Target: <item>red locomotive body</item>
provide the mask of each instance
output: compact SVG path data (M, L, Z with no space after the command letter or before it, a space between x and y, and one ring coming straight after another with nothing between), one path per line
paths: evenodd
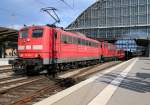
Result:
M47 43L51 44L49 43L51 43L50 37L52 36L46 35L52 31L50 30L46 27L41 27L37 26L39 27L31 27L20 30L18 38L18 53L19 58L33 58L31 59L36 58L39 56L43 58L44 59L49 58L51 56L50 53L49 47L50 47Z
M119 59L122 59L123 60L125 56L125 52L123 50L119 49L117 51L117 56L115 56Z
M20 30L18 38L18 54L19 58L14 61L13 66L15 71L19 71L21 70L27 73L39 72L43 70L44 69L48 69L49 72L51 68L54 65L59 67L60 68L65 67L63 66L70 65L75 66L81 64L86 64L96 62L98 62L102 60L102 58L116 58L116 57L120 58L124 56L120 49L117 53L117 51L115 46L109 43L105 42L101 42L88 38L82 34L69 32L63 30L59 28L47 26L33 26L25 28L24 28ZM122 55L119 55L121 51Z
M99 42L95 40L90 39L84 36L82 36L72 33L64 31L58 28L52 28L45 26L43 27L30 27L27 32L26 28L22 30L21 29L18 41L18 49L19 57L22 58L37 58L39 57L43 59L43 64L51 64L52 59L55 59L56 64L57 63L61 63L74 61L78 61L94 59L99 59L101 51L99 49ZM21 35L26 29L28 37L25 37Z

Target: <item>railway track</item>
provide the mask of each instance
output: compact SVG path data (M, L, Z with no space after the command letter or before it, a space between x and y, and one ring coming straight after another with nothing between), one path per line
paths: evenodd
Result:
M12 69L3 69L5 70L0 70L0 74L3 73L12 72Z
M87 75L88 76L91 75L94 73L99 71L100 69L100 68L97 67L101 65L97 65L93 66L84 68L78 72L65 78L61 79L50 79L47 77L43 75L31 77L17 76L4 78L0 79L0 105L31 105L58 92L71 86L85 79ZM105 66L101 68L102 71L104 68L108 68L119 63L115 63L113 64L108 65L110 66ZM75 70L71 71L74 72ZM67 73L69 72L64 72ZM96 69L97 68L99 69Z
M3 70L13 69L12 68L12 66L10 65L3 65L5 66L0 66L0 71Z
M11 69L12 65L1 65L0 68L6 68L10 67Z
M12 76L13 75L12 66L10 65L3 65L5 66L0 66L0 79L7 78L8 76L8 78Z
M98 65L87 67L83 68L80 70L78 71L80 72L71 73L71 75L69 75L65 76L64 77L65 78L59 79L61 80L56 82L60 84L57 85L61 86L61 89L66 89L64 88L70 87L70 86L80 82L85 79L88 77L86 76L90 76L99 71L103 70L107 68L109 68L122 62L117 62L111 63L112 62L108 63L107 65L107 63L103 65L102 66L98 64ZM43 99L48 97L52 95L51 92L46 92L42 94L41 95L34 98L32 99L34 100L32 100L25 104L27 105L31 105L39 101L43 100ZM53 92L56 93L58 92L56 88L56 91ZM70 72L66 72L66 74L68 73ZM76 70L71 71L73 72ZM61 76L59 77L63 77L64 76ZM65 75L65 73L63 74ZM100 66L102 67L99 67Z
M27 102L31 100L36 96L38 96L44 92L49 91L51 91L51 93L56 90L58 89L58 90L60 89L59 85L56 84L55 81L50 80L44 76L38 76L36 77L25 77L19 78L12 80L8 80L0 82L0 105L23 105Z
M14 73L13 72L9 72L7 73L1 73L0 75L0 79L12 77Z
M51 93L52 93L58 89L58 90L60 89L59 85L55 84L57 82L48 79L48 78L43 75L36 76L32 77L29 77L21 75L16 75L13 73L11 65L7 65L5 66L0 66L0 105L22 105L29 101L34 97L39 95L44 92L49 91Z
M74 70L70 72L70 70L67 74L67 72L63 74L59 75L59 78L71 78L69 77L76 79L74 78L78 78L82 77L80 78L87 77L89 74L89 76L95 73L103 70L111 67L120 63L122 62L120 61L117 61L113 62L108 62L101 64L99 64L87 67L76 70ZM93 69L96 68L98 69Z

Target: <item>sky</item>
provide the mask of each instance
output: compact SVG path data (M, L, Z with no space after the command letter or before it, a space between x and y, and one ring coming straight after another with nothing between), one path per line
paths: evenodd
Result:
M97 1L95 0L1 0L0 7L0 26L13 28L18 29L20 29L24 24L27 25L41 25L50 24L54 22L54 20L47 14L41 11L40 9L46 7L53 7L57 9L57 13L61 21L58 25L57 23L58 26L65 27L69 25L72 22L88 7L95 2ZM67 3L65 3L61 1L65 1Z

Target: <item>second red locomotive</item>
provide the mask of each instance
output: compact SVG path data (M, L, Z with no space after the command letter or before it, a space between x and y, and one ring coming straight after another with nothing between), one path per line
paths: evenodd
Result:
M102 60L109 59L122 59L124 56L124 51L117 49L115 45L105 42L101 42L88 38L82 34L70 32L65 31L60 28L53 27L49 26L32 26L21 29L19 32L18 41L18 59L16 59L13 63L13 68L15 72L22 71L28 74L37 73L42 71L46 68L50 74L52 67L56 67L60 69L62 69L68 66L76 67L78 65L86 65L101 62Z

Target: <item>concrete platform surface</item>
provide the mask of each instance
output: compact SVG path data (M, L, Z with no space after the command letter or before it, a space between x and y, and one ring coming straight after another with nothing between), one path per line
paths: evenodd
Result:
M109 69L107 69L98 73L86 80L80 83L60 92L37 103L33 105L150 105L150 58L146 58L142 57L144 58L134 58L128 61L122 63Z
M0 66L9 65L9 60L14 60L16 58L0 58Z

